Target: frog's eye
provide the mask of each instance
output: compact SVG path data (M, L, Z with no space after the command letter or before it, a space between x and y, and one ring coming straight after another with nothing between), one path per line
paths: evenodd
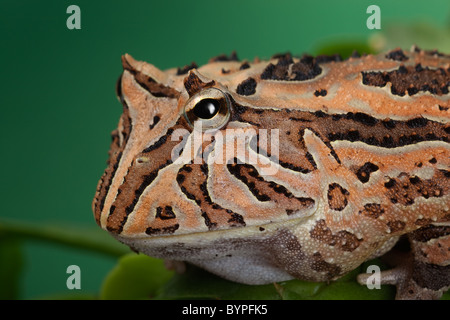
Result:
M184 114L187 120L192 127L195 127L196 123L200 121L202 131L214 129L219 129L225 125L228 121L230 116L230 101L226 94L219 89L215 88L209 88L201 91L190 98L186 103L184 110Z

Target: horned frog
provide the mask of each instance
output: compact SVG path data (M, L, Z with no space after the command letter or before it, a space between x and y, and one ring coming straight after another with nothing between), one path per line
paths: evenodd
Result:
M426 51L413 47L410 52L399 49L377 55L353 56L343 61L339 56L277 55L268 60L239 61L236 55L216 57L200 68L195 64L163 71L148 63L137 61L127 54L122 57L123 71L116 90L124 109L117 128L113 131L108 166L99 183L93 205L95 219L99 225L117 239L139 252L155 257L191 263L229 280L247 284L263 284L295 278L312 281L334 280L357 267L363 262L388 252L401 237L409 240L411 252L396 268L382 272L382 283L396 284L398 299L437 299L450 287L450 94L450 57L435 51ZM368 275L360 275L359 281L364 284Z

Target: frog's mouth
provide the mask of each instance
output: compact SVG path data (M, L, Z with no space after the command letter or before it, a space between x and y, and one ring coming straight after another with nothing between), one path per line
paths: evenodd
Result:
M245 236L255 236L264 235L278 229L280 225L294 225L317 213L319 201L308 198L296 197L294 201L303 204L295 209L287 209L281 205L291 204L278 202L264 204L265 206L252 207L246 211L236 210L236 212L243 212L242 216L234 212L235 208L230 206L226 209L217 204L210 205L211 211L189 212L182 210L190 207L172 206L156 207L154 215L131 214L120 233L110 232L124 243L144 241L150 241L156 245L159 241L166 243L170 241L185 241L203 239L230 238L241 238ZM295 198L291 194L289 198Z
M282 230L294 230L300 226L308 228L308 221L311 220L317 210L315 205L309 211L291 215L290 219L277 221L269 221L245 226L214 230L206 230L190 232L178 232L149 235L145 233L137 234L112 234L117 240L128 246L134 251L141 252L150 256L167 259L184 260L179 258L191 255L195 252L202 252L202 255L212 249L220 246L224 243L238 243L242 244L254 242L265 241L274 237Z

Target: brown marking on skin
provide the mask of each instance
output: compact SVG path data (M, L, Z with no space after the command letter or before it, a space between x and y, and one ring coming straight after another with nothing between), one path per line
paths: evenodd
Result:
M213 79L209 82L203 82L197 74L191 70L190 70L187 77L184 80L184 86L189 95L189 97L191 97L202 90L203 89L211 87L215 85L215 81Z
M395 221L389 221L387 224L390 233L395 233L404 230L406 223L402 221L398 220L393 220Z
M348 203L349 192L344 188L338 184L337 183L333 183L329 185L327 194L328 202L329 207L333 210L340 211L344 210Z
M448 134L450 134L450 124L447 123L444 127L444 131Z
M321 74L322 70L314 57L308 55L304 55L299 61L295 63L290 55L287 54L283 56L280 56L278 61L276 65L270 63L264 70L260 77L264 80L273 80L296 81L301 81L308 80L312 79Z
M390 199L393 204L400 204L405 206L409 206L415 203L415 198L422 197L426 199L431 198L436 198L441 197L448 193L450 189L450 184L448 180L442 172L437 170L433 178L431 179L421 179L416 176L410 176L405 173L401 174L396 178L391 178L383 185L386 189L386 196Z
M272 181L267 181L260 175L255 167L249 164L241 164L237 163L237 159L234 159L234 162L227 164L227 168L230 173L246 185L252 194L261 202L269 201L273 201L277 203L277 206L284 208L288 215L299 209L309 208L313 206L315 202L312 198L296 197L285 187Z
M256 90L257 83L254 78L249 77L237 86L236 92L241 95L247 96L255 94Z
M420 226L426 226L432 223L432 219L428 218L420 218L415 221L415 225Z
M268 194L267 190L263 191L265 189L265 184L260 182L264 182L263 178L259 176L259 174L253 166L245 164L237 164L237 158L234 163L227 164L228 171L245 184L246 184L248 188L257 199L262 202L273 200Z
M206 164L185 164L179 171L177 177L177 181L182 192L191 200L195 201L198 206L200 207L205 224L210 230L226 227L246 226L243 216L213 202L207 189L207 182L208 170Z
M410 96L414 95L420 92L426 92L426 91L439 96L444 95L449 93L448 87L450 83L450 71L443 68L433 69L418 64L415 66L410 66L406 67L401 65L397 70L380 72L373 71L369 72L362 72L363 82L364 85L380 87L384 87L388 82L391 83L391 93L395 95L402 96L406 94Z
M311 238L316 239L317 239L330 245L334 246L335 244L331 230L328 228L324 219L321 219L317 221L315 226L314 227L310 232L310 234Z
M209 60L209 63L218 62L226 62L235 61L239 61L236 51L232 51L230 55L228 57L226 54L222 54L218 56L214 57Z
M328 278L332 278L340 274L341 270L339 266L327 262L323 259L321 253L317 252L313 254L311 263L310 268L318 272L325 273L326 273Z
M248 62L244 62L240 65L239 70L243 70L248 69L250 68L250 64Z
M179 229L179 224L174 224L174 225L167 227L158 228L148 227L145 232L146 234L151 235L163 235L172 234L177 230Z
M363 183L365 183L369 181L370 177L371 174L377 171L378 171L379 167L376 165L370 162L366 162L365 164L358 169L355 173L358 179Z
M386 54L386 58L389 59L396 61L404 61L408 60L408 58L405 54L403 50L399 49L398 49L390 51Z
M158 219L164 220L175 219L176 217L176 216L171 206L165 206L164 208L162 207L157 207L156 209L156 213L155 217Z
M315 96L317 97L321 96L323 97L327 95L327 90L323 89L319 89L321 90L316 90L314 93Z
M319 278L322 281L330 280L342 273L341 268L337 265L325 261L319 251L311 255L306 254L297 238L288 229L283 229L265 241L266 250L269 252L274 264L279 266L285 270L291 275L300 279L310 280ZM313 277L310 270L314 271L314 275ZM284 248L283 252L279 248Z
M169 235L174 233L182 227L180 220L176 216L174 210L173 212L172 202L169 202L171 205L162 205L152 209L152 214L146 218L143 224L141 220L141 227L146 235ZM183 226L185 223L185 217L183 220Z
M173 98L177 99L181 94L175 89L156 82L155 80L142 72L136 69L131 65L126 56L122 56L122 63L124 70L128 70L134 77L137 83L142 87L149 92L155 97L162 97Z
M341 248L341 250L349 252L351 252L358 248L362 240L358 239L355 235L349 232L344 230L345 231L340 231L336 233L335 237L337 241L337 246Z
M157 124L161 119L162 118L158 115L155 115L153 118L153 122L149 125L149 129L152 130Z
M410 234L411 239L415 241L422 242L427 242L431 240L450 235L450 227L446 226L435 226L429 225L415 231Z
M359 214L361 214L371 218L376 219L378 218L385 213L385 209L379 204L375 203L369 203L364 205L364 209L359 211Z
M310 230L310 234L311 238L319 240L331 246L341 249L341 250L351 252L358 248L362 240L357 238L354 234L344 230L340 231L335 234L333 234L331 230L323 219L321 219L316 222L316 224L312 230Z
M198 65L194 62L193 61L190 65L186 65L182 68L178 68L177 71L176 75L182 75L187 74L189 70L196 69L198 68Z
M315 58L306 55L301 58L299 62L293 64L291 70L291 79L294 80L300 81L312 79L322 73L322 70L318 64Z
M293 275L295 275L302 271L302 262L308 258L303 251L301 245L298 240L288 229L282 229L273 236L267 239L264 244L268 252L271 252L271 256L273 257L273 262L275 265L279 265L288 272ZM284 252L278 249L282 247L285 248Z

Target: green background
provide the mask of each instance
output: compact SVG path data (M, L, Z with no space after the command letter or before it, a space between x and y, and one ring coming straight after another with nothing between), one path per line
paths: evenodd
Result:
M18 219L29 222L31 226L57 222L64 222L71 226L80 225L85 229L96 228L91 209L91 204L97 182L105 168L111 132L115 127L121 112L121 106L115 96L114 87L121 70L120 55L130 52L136 59L147 61L162 69L187 65L194 61L200 65L207 62L210 57L236 50L240 59L252 59L256 56L264 58L280 52L313 53L328 45L367 43L377 32L366 28L367 8L372 3L381 7L382 29L386 37L407 48L414 42L429 48L449 48L448 25L450 15L450 4L449 0L405 1L296 1L292 0L264 1L260 0L184 1L32 1L0 0L1 67L0 94L1 117L0 136L1 204L0 219ZM20 298L37 298L70 291L66 288L66 267L73 264L80 266L82 274L82 293L97 293L105 274L117 263L114 257L34 240L24 242L24 261L23 274L20 279ZM69 30L66 26L67 6L77 4L81 10L81 30ZM420 32L411 27L419 25L424 22Z

